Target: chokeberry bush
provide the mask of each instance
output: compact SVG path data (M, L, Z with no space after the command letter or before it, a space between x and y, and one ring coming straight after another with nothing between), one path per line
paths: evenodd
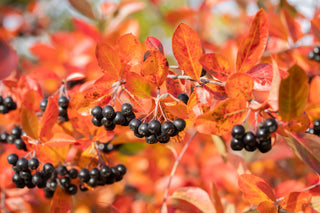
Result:
M177 1L163 0L97 1L80 0L46 1L4 1L0 3L0 212L202 212L320 212L320 85L320 8L312 4L306 14L292 1Z

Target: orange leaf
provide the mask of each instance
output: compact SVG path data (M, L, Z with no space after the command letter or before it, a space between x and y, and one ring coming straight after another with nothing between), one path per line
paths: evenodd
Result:
M59 133L55 133L52 138L48 141L47 140L46 145L49 145L53 147L59 147L64 146L69 144L73 144L77 142L73 137L67 134L62 132L57 132Z
M65 213L70 212L72 205L72 196L68 195L62 188L58 187L57 188L51 201L50 210L51 213Z
M172 46L174 55L179 65L184 72L189 76L194 79L199 79L201 74L202 68L201 64L200 64L199 60L203 53L200 40L196 32L192 28L185 24L181 23L174 32L172 40Z
M90 24L87 22L80 19L74 18L72 20L73 24L77 30L87 35L96 41L101 40L101 36L98 30L95 26Z
M282 11L286 20L288 30L290 34L290 35L294 42L298 41L298 40L304 36L304 32L303 34L300 24L292 17L291 16L286 10L284 10Z
M151 97L151 88L149 84L144 78L137 74L132 72L128 72L127 74L126 81L127 79L126 87L131 93L138 97L145 98Z
M146 48L149 50L157 50L161 52L163 55L164 53L163 46L160 41L156 38L151 36L148 36L145 41Z
M121 62L131 65L135 65L141 63L143 60L143 55L144 55L142 47L139 41L136 36L130 33L122 36L118 39L117 44L117 48Z
M231 131L233 125L241 123L245 117L246 113L246 101L240 98L230 98L220 102L215 106L213 110L209 111L202 115L198 116L195 122L195 126L198 131L205 134L213 134L221 136Z
M286 28L285 25L280 17L276 14L272 12L268 12L268 18L269 28L269 32L270 36L273 36L281 39L287 41L288 39L288 33Z
M316 38L320 41L320 18L316 17L312 19L311 22L311 28Z
M261 213L277 213L278 211L276 207L272 202L268 201L264 201L262 202L258 205L257 210Z
M16 70L18 65L18 57L16 53L4 40L0 39L0 80L5 78L5 77L9 76L11 72Z
M320 76L315 76L312 80L310 85L309 102L312 103L320 103L319 95L320 93Z
M275 202L275 197L272 189L269 184L259 177L249 174L242 174L239 178L239 185L240 189L243 193L246 200L248 200L251 204L256 205L260 205L258 204L265 201L274 202Z
M253 78L248 75L249 74L241 73L235 73L229 77L226 83L225 88L227 94L229 98L238 98L239 96L243 96L246 100L250 100L254 84Z
M69 0L69 3L77 10L84 15L90 18L95 19L95 15L92 8L91 4L89 2L91 1L85 0Z
M229 61L224 57L221 55L214 53L206 53L208 54L204 54L200 59L200 62L201 64L208 73L212 75L218 79L222 81L226 81L228 76L231 74L231 69Z
M164 81L166 80L168 73L168 62L164 55L160 52L157 50L155 50L150 52L150 54L147 59L143 62L141 71L143 75L144 75L150 80L149 82L157 85L157 87L161 86Z
M288 211L295 212L303 211L306 206L310 203L312 195L307 191L303 191L305 192L292 192L285 196L285 197L281 202L280 204L282 208Z
M58 108L57 99L53 97L49 97L48 100L47 106L45 111L43 114L40 124L39 134L39 138L44 138L49 139L51 136L52 138L53 131L52 133L52 128L57 121L58 117Z
M101 42L98 42L96 48L96 55L98 62L99 66L102 68L104 72L114 75L118 77L120 76L121 66L121 62L119 57L117 53L109 44Z
M261 9L256 14L252 23L248 34L247 34L238 51L236 63L236 68L237 72L246 72L259 61L264 52L267 43L268 35L268 23L267 16L263 9Z
M24 107L22 107L21 112L21 122L22 128L27 134L29 136L34 139L37 139L38 137L38 130L39 126L38 119L34 112Z

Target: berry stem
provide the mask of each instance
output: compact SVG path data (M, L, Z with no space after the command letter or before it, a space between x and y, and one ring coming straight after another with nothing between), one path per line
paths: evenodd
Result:
M163 208L168 196L168 192L172 181L172 179L181 160L183 156L190 144L192 140L193 140L197 133L197 131L196 130L185 144L178 157L175 162L171 171L167 186L164 195L163 199L160 210L161 209Z
M185 75L168 75L167 78L174 79L181 79L193 81L198 81L194 79L189 76ZM223 82L221 82L213 80L209 80L205 78L200 78L199 81L205 84L208 83L210 83L218 85L224 87L225 85L225 83Z

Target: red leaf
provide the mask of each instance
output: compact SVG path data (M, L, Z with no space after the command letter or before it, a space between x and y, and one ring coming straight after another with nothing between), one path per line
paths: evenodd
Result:
M249 32L244 39L244 40L240 46L238 51L236 63L236 68L237 72L246 72L259 61L264 52L267 43L268 35L268 22L266 14L263 9L262 9L257 12L251 25Z
M58 117L58 109L57 98L51 97L49 97L48 100L47 106L45 111L43 114L40 124L39 138L44 138L48 139L52 137L53 132L52 131L52 127L56 124Z
M268 18L269 28L269 32L270 36L273 36L281 39L287 41L288 39L288 33L285 25L279 15L275 14L272 12L268 12Z
M146 76L150 83L155 84L156 84L159 88L166 79L168 74L168 62L164 55L159 52L159 51L156 50L151 52L147 59L143 62L141 71L144 76Z
M260 205L258 204L265 201L274 202L275 202L275 197L272 189L269 184L259 177L249 174L242 174L239 178L239 186L241 191L243 192L245 199L254 205Z
M29 136L34 139L37 139L38 137L38 132L39 126L38 119L34 112L22 106L21 113L21 122L22 128L27 134Z
M288 180L279 184L275 189L275 193L277 198L283 197L289 193L296 191L300 191L304 189L305 187L306 186L302 183L298 181L294 180Z
M81 19L73 18L73 20L72 20L74 25L77 30L82 32L83 33L87 35L93 39L97 41L101 40L101 36L99 32L95 26L89 24L89 23L82 20Z
M40 59L45 61L55 59L59 59L56 56L58 55L58 51L53 47L46 44L40 43L35 43L30 49L31 53L33 54Z
M320 41L320 18L316 17L314 17L311 21L311 28L313 32L315 37Z
M145 41L145 44L148 50L159 50L163 55L164 53L163 46L160 41L156 38L151 36L148 36Z
M29 77L38 81L41 81L51 79L55 79L60 80L60 77L52 70L45 67L38 67L32 71L29 75Z
M286 10L284 10L282 11L286 20L288 30L290 34L290 35L294 42L298 41L298 40L304 36L304 32L303 34L300 24L292 17L291 16Z
M206 53L208 54L204 54L200 59L200 62L201 64L208 73L212 75L218 79L222 81L226 81L228 77L231 73L232 71L229 62L226 58L221 55L214 53Z
M69 0L69 3L77 10L84 15L90 18L95 19L95 15L92 8L91 4L89 2L91 1L83 0Z
M72 196L68 195L62 188L58 187L57 188L51 201L50 210L51 213L65 213L70 212L72 205Z
M105 72L115 76L118 78L120 77L121 67L121 62L119 57L117 53L109 44L101 42L98 42L96 48L96 55L98 62L99 65L103 70Z
M183 23L181 23L174 32L172 40L172 46L174 55L180 67L187 75L196 80L200 78L202 67L199 60L203 53L200 40L196 32L191 28L187 25Z
M0 80L5 78L10 75L11 72L16 70L18 65L18 57L15 51L14 52L11 48L4 40L0 39Z
M312 195L307 191L303 191L305 192L292 192L285 196L285 197L281 202L280 204L282 208L288 211L293 212L299 212L304 210L306 206L310 203Z
M255 66L249 71L246 73L249 75L253 78L254 82L254 90L265 91L269 91L271 86L273 75L273 69L271 64L263 63L259 64L258 64Z
M250 100L254 84L253 80L248 74L244 73L235 73L229 77L226 83L225 88L227 94L229 98L237 98L241 96L245 98L246 100Z

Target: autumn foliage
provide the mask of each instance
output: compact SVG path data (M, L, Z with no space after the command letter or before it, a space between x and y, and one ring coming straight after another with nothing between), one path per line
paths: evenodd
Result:
M68 19L70 28L53 28L55 23L47 13L46 5L38 1L30 1L20 6L8 3L0 6L0 95L4 97L11 96L18 108L0 115L0 133L9 132L15 127L21 127L24 133L21 137L26 145L26 150L18 150L14 144L0 142L0 208L2 212L193 212L259 212L266 213L287 212L320 212L320 136L306 132L320 116L320 58L313 60L307 57L320 42L320 8L316 8L312 16L307 17L286 1L229 1L237 5L237 14L213 12L226 1L199 1L196 6L185 6L165 0L128 0L117 3L106 1L100 4L85 0L67 0L68 8L77 15ZM17 188L11 180L14 172L6 157L12 153L27 158L36 157L40 162L40 169L46 163L51 163L56 167L64 165L69 169L91 168L121 164L126 166L127 172L122 180L111 185L93 187L83 184L90 190L72 195L67 194L61 187L57 187L53 198L47 199L42 189ZM92 124L92 107L111 105L119 112L123 103L130 103L137 118L144 122L155 120L162 122L180 118L186 120L186 128L171 138L169 143L147 144L143 138L139 138L125 125L117 125L112 132ZM241 124L248 131L256 132L259 123L273 117L278 123L278 131L271 133L272 149L266 153L242 151L234 151L230 148L231 132L234 125ZM68 97L67 120L60 120L58 100L62 96ZM109 144L116 148L108 153L101 150L101 144ZM29 42L25 54L19 47L20 43ZM39 108L42 99L48 99L45 111ZM184 92L189 98L186 103L178 96ZM254 4L254 13L248 16L247 9ZM301 26L306 23L309 27L307 31Z

